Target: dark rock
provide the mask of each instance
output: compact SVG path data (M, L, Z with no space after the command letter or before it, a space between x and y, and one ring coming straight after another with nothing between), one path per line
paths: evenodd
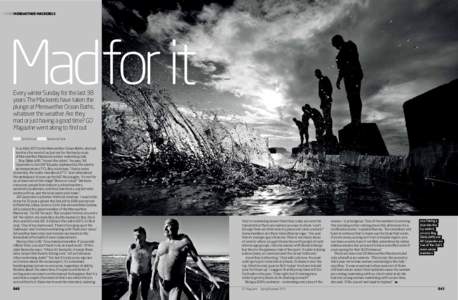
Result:
M298 153L303 153L308 154L310 151L314 155L319 153L334 154L339 154L339 145L336 137L333 135L331 136L324 136L322 142L315 141L311 141L308 145L298 146L292 148L292 157L296 157ZM271 148L268 150L272 151ZM276 153L272 152L270 153Z
M301 146L293 147L291 153L292 151L292 157L296 157L298 154L303 152L303 153L307 154L310 150L310 148L306 145Z
M281 153L279 154L284 154L288 153L287 149L286 149L282 147L272 147L268 148L268 149L271 154Z
M361 123L360 125L356 126L349 124L342 128L339 132L339 137L341 150L352 151L362 154L373 155L389 155L388 151L385 144L380 132L376 124L374 123Z
M302 147L293 147L292 150L292 157L296 157L302 150Z
M340 150L339 148L339 144L336 136L334 135L325 135L323 138L324 149L325 149L326 154L338 154Z
M323 148L322 144L317 141L312 141L310 144L311 148L310 146L313 155L315 155L321 152L323 152L324 148Z
M458 108L458 78L449 83L438 87L405 102L403 106L408 136L409 141L410 151L422 146L427 146L436 143L458 141L458 120L457 116Z
M423 195L428 193L428 191L433 191L435 195L441 194L441 199L451 199L456 200L458 196L458 120L457 116L458 108L457 93L458 95L458 78L449 83L438 87L405 102L403 106L409 142L409 161L410 175L415 184L420 187Z

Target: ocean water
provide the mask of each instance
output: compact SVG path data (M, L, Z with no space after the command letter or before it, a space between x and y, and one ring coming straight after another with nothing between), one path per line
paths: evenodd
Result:
M223 212L228 215L268 215L272 216L289 215L411 215L420 213L415 201L411 201L410 192L405 186L374 177L366 171L340 167L334 167L316 171L307 172L305 176L310 179L302 186L271 185L259 188L253 195L246 197L239 197L227 202Z
M216 215L268 215L272 216L283 215L415 215L424 213L415 197L412 197L412 190L404 183L373 176L367 172L346 167L334 166L327 168L303 171L291 174L291 180L302 183L289 185L279 184L274 184L266 186L259 186L252 195L244 196L229 197L224 193L213 192L206 184L182 185L163 187L144 185L140 183L141 179L134 176L104 186L104 214L111 215L205 215L209 214Z
M125 255L102 255L102 300L117 300L128 291L128 284L126 279L125 266ZM227 288L229 280L229 256L213 255L204 256L203 254L202 258L213 275L220 277L226 283L222 283L223 288ZM208 281L188 270L187 275L187 281L197 294L200 294L201 289L205 295L212 291L212 284L208 282ZM188 266L194 269L199 269L192 260L188 260Z

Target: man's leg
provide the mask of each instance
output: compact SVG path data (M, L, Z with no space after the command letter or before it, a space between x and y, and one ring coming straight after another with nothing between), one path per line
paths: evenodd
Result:
M331 103L327 103L323 108L323 113L325 122L326 134L328 135L332 135L332 126L331 107Z
M304 134L306 142L306 146L308 146L309 142L308 126L304 128Z
M362 105L362 101L360 95L360 83L358 83L356 87L355 85L355 91L353 97L354 114L354 118L356 122L355 124L358 125L361 123Z
M361 84L361 80L356 80L351 78L347 79L344 78L345 86L347 94L347 98L349 103L351 118L352 124L357 125L361 124L361 119L362 103L360 95Z
M319 124L316 128L316 139L318 143L321 143L322 142L324 130L322 126L320 125Z
M129 286L129 300L136 300L137 296L138 288L140 281L138 276L133 274L130 275Z
M169 300L179 300L181 296L182 290L182 288L180 287L175 287L171 289L169 293Z
M141 284L141 292L142 300L147 300L148 298L149 288L151 280L151 273L142 275L140 280Z
M164 288L161 281L159 279L159 292L161 300L168 300L169 298L168 299L169 294Z

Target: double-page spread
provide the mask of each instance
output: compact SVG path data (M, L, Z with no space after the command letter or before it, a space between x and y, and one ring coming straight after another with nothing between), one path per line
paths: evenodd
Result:
M217 0L145 0L21 1L0 1L3 144L2 185L5 195L2 207L5 248L4 299L176 300L303 299L458 299L458 96L458 2L451 0L394 1L356 0Z

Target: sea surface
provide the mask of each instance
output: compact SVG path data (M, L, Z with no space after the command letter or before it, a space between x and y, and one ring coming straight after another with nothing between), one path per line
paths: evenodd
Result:
M262 215L276 216L281 215L413 215L422 214L422 210L413 196L411 188L404 183L388 178L375 177L368 172L341 166L333 166L325 168L298 172L290 175L298 177L291 179L302 183L289 185L281 184L274 184L266 186L260 186L252 193L245 196L228 197L223 193L213 192L210 187L201 182L194 184L174 185L163 187L142 184L142 179L134 176L104 185L104 215Z
M117 300L128 291L128 284L126 279L125 264L125 255L102 255L102 300ZM220 255L201 255L202 258L213 275L215 275L219 277L227 283L229 282L229 257ZM202 289L205 293L209 293L213 286L207 280L202 278L202 276L194 274L192 271L187 271L187 277L188 283L197 290ZM189 260L187 265L194 269L199 269L192 260ZM195 292L200 294L200 290Z
M225 214L232 215L268 215L272 216L285 215L407 215L419 213L415 203L411 201L410 193L407 187L394 182L375 177L368 172L345 167L334 167L321 170L319 172L311 171L306 174L309 178L308 184L294 187L282 185L271 185L259 188L252 196L236 198L228 202L224 210Z

